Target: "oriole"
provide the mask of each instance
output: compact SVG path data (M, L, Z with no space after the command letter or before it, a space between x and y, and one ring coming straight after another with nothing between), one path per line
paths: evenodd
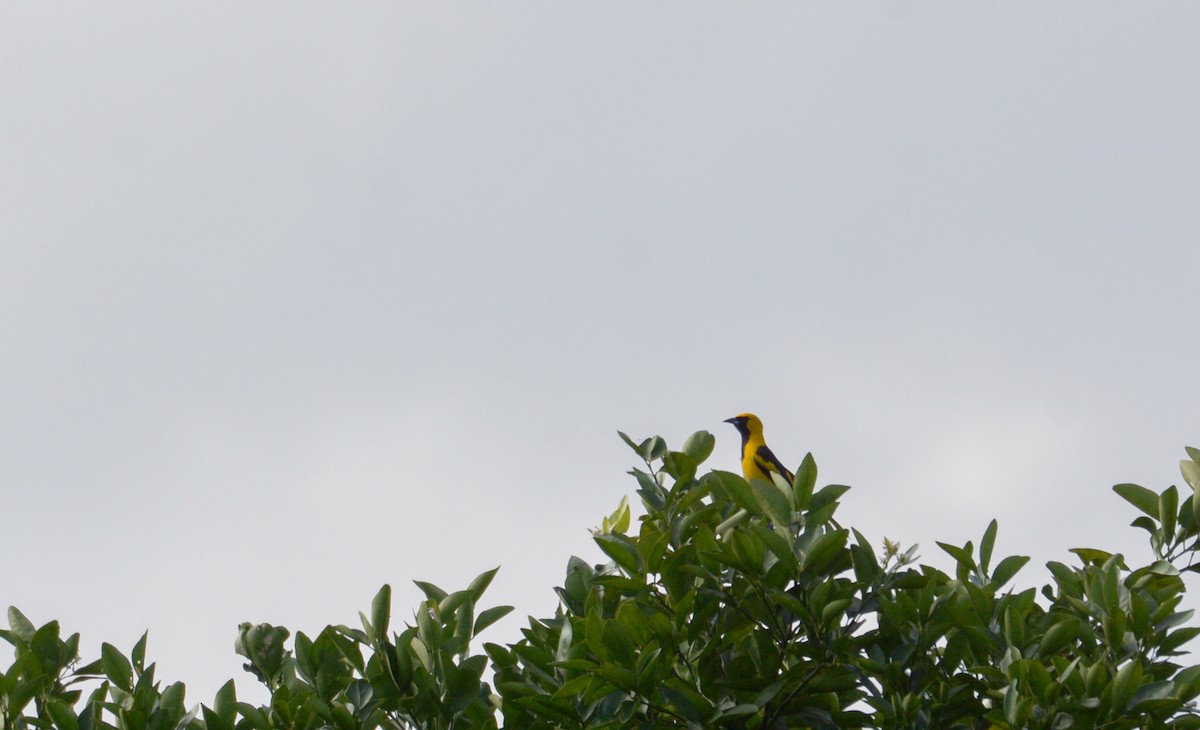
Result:
M785 477L789 484L794 482L794 474L782 464L766 444L763 435L763 424L755 414L744 413L724 421L733 425L742 436L742 446L741 465L746 479L757 478L772 482L771 473L777 473Z

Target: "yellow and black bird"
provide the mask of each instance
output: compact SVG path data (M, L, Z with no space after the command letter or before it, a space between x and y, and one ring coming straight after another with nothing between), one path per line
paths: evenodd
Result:
M790 484L794 482L794 474L777 458L766 444L763 435L763 423L755 414L744 413L724 421L733 425L742 436L742 454L741 463L745 479L757 478L772 482L771 473L777 473L783 476Z

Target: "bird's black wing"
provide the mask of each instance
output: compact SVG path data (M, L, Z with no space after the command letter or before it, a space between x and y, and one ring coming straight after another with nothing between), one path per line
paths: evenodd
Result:
M781 462L766 445L762 445L755 451L755 460L764 472L776 471L785 477L790 482L794 482L794 474L786 467Z

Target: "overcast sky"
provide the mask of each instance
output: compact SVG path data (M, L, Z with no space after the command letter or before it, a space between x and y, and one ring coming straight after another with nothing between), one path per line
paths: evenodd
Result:
M411 618L420 578L453 590L500 564L488 601L517 607L489 638L511 642L528 615L549 616L570 554L601 560L587 533L636 485L625 473L637 460L614 434L662 435L675 445L700 428L719 436L711 467L737 469L737 434L721 420L747 409L762 415L773 450L792 465L812 450L826 482L852 484L838 518L871 536L921 544L924 559L948 567L933 541L966 542L999 517L998 551L1035 557L1016 584L1033 585L1070 546L1105 547L1143 561L1149 550L1111 484L1131 480L1159 490L1176 481L1184 444L1200 446L1200 43L1200 7L1192 3L453 3L213 2L9 5L0 24L0 387L1 603L126 651L147 627L160 678L188 682L190 702L206 701L232 675L249 697L253 683L232 648L239 621L270 622L316 634L326 623L354 624L381 583L394 584L396 621Z

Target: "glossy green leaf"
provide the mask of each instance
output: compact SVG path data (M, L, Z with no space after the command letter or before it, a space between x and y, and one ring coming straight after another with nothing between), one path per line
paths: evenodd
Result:
M148 640L148 630L142 634L142 635L133 648L130 657L132 665L139 674L144 670L146 649Z
M659 459L663 457L667 451L667 446L665 441L659 435L648 438L638 445L637 450L640 456L648 463Z
M813 495L809 501L808 508L811 511L816 511L836 501L843 495L850 490L850 486L832 484L824 487Z
M1139 659L1134 659L1121 666L1114 677L1111 688L1113 705L1117 708L1123 709L1132 696L1134 690L1140 682L1142 671Z
M447 597L448 593L434 584L424 581L414 580L413 583L419 587L426 596L428 600L439 603Z
M379 590L372 601L371 612L371 628L377 647L387 641L391 612L391 588L390 584L384 584Z
M1070 641L1076 638L1079 633L1079 622L1075 617L1066 616L1046 630L1039 644L1039 655L1044 657L1054 655Z
M997 589L1004 586L1031 559L1027 556L1010 556L1003 559L996 567L991 576L992 586Z
M1113 554L1102 550L1087 548L1073 548L1068 551L1075 554L1083 561L1085 565L1102 565L1114 556Z
M1179 494L1176 486L1170 486L1159 496L1159 520L1162 525L1164 535L1173 536L1175 532L1175 528L1177 523Z
M213 711L229 725L232 726L235 718L237 698L236 697L236 689L234 681L231 679L224 684L218 691L215 696L213 704Z
M684 452L669 451L664 455L662 470L680 482L687 482L694 479L698 466L695 460L688 454Z
M1158 495L1150 489L1134 484L1125 483L1114 485L1113 490L1131 504L1151 517L1156 519L1160 516Z
M1193 460L1181 460L1180 465L1181 473L1186 483L1195 490L1200 490L1200 462Z
M976 566L975 562L971 554L970 544L965 548L938 541L936 544L945 552L955 559L960 567L964 567L968 570L974 570Z
M205 726L205 730L233 730L233 726L227 722L213 710L206 706L202 706L202 716Z
M844 599L836 599L826 604L821 609L821 619L823 623L828 623L833 619L841 617L852 604L852 599L846 598Z
M641 556L635 543L624 535L606 534L604 535L596 535L593 539L604 552L631 575L640 575L643 570Z
M827 532L819 537L806 554L803 563L803 570L807 572L820 572L829 567L845 548L849 534L848 530L842 529Z
M618 430L617 432L619 437L633 450L640 455L639 446L637 442L636 442L624 432Z
M1154 701L1168 698L1172 696L1175 684L1171 681L1157 681L1142 685L1136 689L1128 702L1128 709L1135 712Z
M106 642L101 645L101 653L106 675L113 684L122 689L129 690L133 689L132 676L132 666L128 659L114 646Z
M752 489L745 479L738 475L728 472L715 470L710 473L712 478L716 480L719 487L727 494L734 503L754 516L759 516L763 514L762 509Z
M786 529L791 523L791 509L788 499L778 486L760 479L751 479L749 483L752 492L761 510L774 524Z
M1131 526L1146 530L1151 536L1155 535L1158 529L1158 523L1153 519L1148 516L1142 515L1131 521Z
M788 565L790 571L794 571L798 566L797 560L793 551L791 541L785 537L783 533L763 524L756 524L750 528L753 533L778 559Z
M499 566L480 574L476 577L467 588L467 592L471 599L478 602L490 584L499 570Z
M795 478L793 484L795 509L807 509L815 487L818 471L816 463L811 453L807 453L802 462L795 472Z
M996 537L998 529L998 524L997 520L993 519L986 529L980 544L980 554L979 565L981 570L986 574L988 571Z
M496 606L484 610L479 613L474 623L473 630L474 635L479 635L482 631L513 611L515 607L509 606Z
M364 680L356 680L350 684L345 691L347 700L351 703L356 710L363 708L371 701L374 695L373 689L370 683Z
M707 431L702 430L694 433L684 442L682 450L690 456L696 464L700 464L707 460L713 451L715 446L716 440L714 436Z
M27 645L30 643L36 630L33 624L15 606L10 606L8 610L8 620L12 633Z
M1017 712L1020 696L1017 683L1013 680L1005 689L1003 695L1003 703L1004 717L1012 727L1021 727L1020 719Z
M44 704L45 711L53 722L58 730L79 730L79 723L76 715L70 706L66 703L56 699L52 699Z

